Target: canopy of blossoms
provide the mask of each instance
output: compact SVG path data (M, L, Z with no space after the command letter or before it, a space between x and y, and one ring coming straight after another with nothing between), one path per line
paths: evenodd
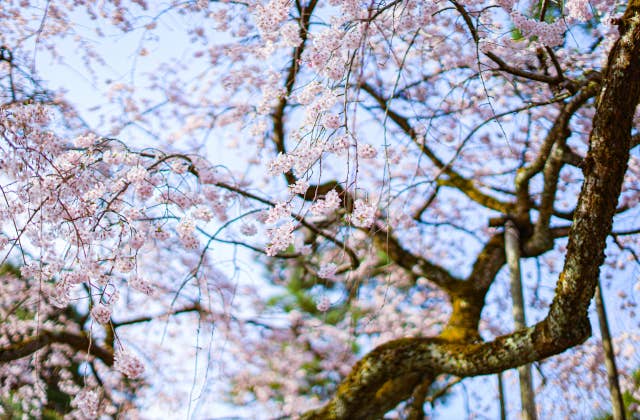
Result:
M420 419L468 377L493 374L535 361L538 370L536 393L555 402L537 407L544 418L557 414L583 416L608 409L603 353L598 339L544 362L590 337L589 306L599 279L628 329L615 339L621 383L636 411L640 402L635 313L639 260L640 129L640 4L615 1L519 2L508 0L428 1L282 0L146 2L142 0L6 0L0 6L0 250L2 289L0 296L0 414L36 416L57 412L80 418L134 415L145 392L182 406L198 388L200 402L188 405L188 414L221 400L262 413L311 418L380 418L386 413ZM503 229L508 219L518 227L530 328L512 328ZM163 368L178 376L169 365L188 353L197 363L188 396L167 395ZM498 391L493 384L472 410L495 403ZM187 333L183 324L196 325L194 346L179 346ZM141 340L146 328L161 330L156 344ZM58 78L71 68L78 79Z

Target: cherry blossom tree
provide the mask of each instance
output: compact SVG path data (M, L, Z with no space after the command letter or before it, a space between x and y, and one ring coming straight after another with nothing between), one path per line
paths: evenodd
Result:
M0 298L0 398L3 414L41 416L51 413L82 417L133 415L145 393L172 399L158 384L178 376L170 362L192 355L196 371L187 400L190 415L222 395L233 404L276 415L326 419L381 418L386 415L416 419L443 407L438 403L468 384L484 381L468 410L483 411L499 397L493 374L533 363L535 397L555 404L536 403L539 415L592 416L609 409L602 344L591 336L590 307L599 280L626 328L618 328L614 343L620 380L631 412L639 411L636 305L639 257L640 145L640 3L615 1L517 2L512 0L384 1L329 0L167 1L7 0L0 5L0 227L2 290ZM529 327L512 326L504 233L506 223L517 230ZM185 343L185 324L196 325L195 344ZM162 339L154 345L142 338L159 327ZM79 101L80 84L91 87L89 97ZM78 80L57 77L71 67ZM214 362L221 367L215 381L209 376ZM127 72L118 73L119 61L126 61Z

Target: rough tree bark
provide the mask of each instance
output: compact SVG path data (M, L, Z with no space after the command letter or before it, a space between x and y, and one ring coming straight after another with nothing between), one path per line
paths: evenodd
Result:
M465 282L455 278L447 290L452 298L453 314L448 326L440 337L418 337L398 339L381 345L362 358L339 386L334 397L322 408L304 413L303 419L349 419L380 418L389 410L410 397L414 388L429 378L445 373L463 377L496 373L549 357L584 342L591 334L587 311L596 287L609 233L629 155L632 121L640 92L640 0L631 0L623 17L619 22L620 36L610 52L597 99L589 150L583 162L584 181L569 234L569 243L563 269L558 279L554 298L546 318L532 327L518 330L489 342L477 342L477 324L486 293L498 268L504 264L503 239L494 237L481 253L469 278ZM388 116L400 126L403 122L400 117L389 112ZM492 269L483 273L482 267Z

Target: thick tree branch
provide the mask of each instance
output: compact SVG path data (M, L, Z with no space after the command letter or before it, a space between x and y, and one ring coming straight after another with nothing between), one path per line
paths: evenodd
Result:
M599 277L599 268L603 261L606 239L610 232L631 146L631 124L640 94L640 0L631 0L621 26L621 37L614 45L608 59L608 66L597 102L590 142L590 147L584 165L585 180L578 200L574 222L570 230L568 250L564 266L557 283L556 293L547 317L533 327L517 331L488 343L457 343L438 338L406 338L392 341L376 348L357 363L338 389L336 394L323 408L306 413L302 418L331 419L360 419L375 413L377 417L382 417L384 410L375 411L371 398L388 381L410 374L421 373L425 374L447 373L462 377L495 373L557 354L584 341L591 333L587 312Z
M480 338L478 327L485 301L485 297L494 279L506 261L504 250L503 234L499 233L490 238L476 258L470 274L460 286L449 293L453 311L445 327L439 337L448 341L469 342L479 342Z

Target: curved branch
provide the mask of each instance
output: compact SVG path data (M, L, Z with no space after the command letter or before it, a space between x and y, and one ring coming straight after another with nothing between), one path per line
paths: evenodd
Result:
M569 126L570 119L581 106L589 99L597 94L599 86L596 82L590 84L570 101L563 106L551 129L545 139L535 160L528 166L519 170L516 179L516 191L519 201L528 202L529 198L528 186L531 179L543 169L545 164L549 159L552 149L555 144L567 139L570 135Z

